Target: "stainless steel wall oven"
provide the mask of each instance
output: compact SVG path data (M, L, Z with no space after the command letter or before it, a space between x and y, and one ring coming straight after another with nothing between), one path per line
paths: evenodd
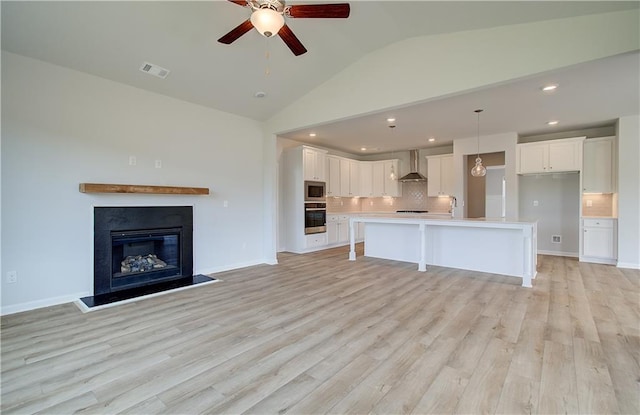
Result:
M310 202L305 202L304 207L305 230L305 234L309 234L322 233L326 232L326 203Z

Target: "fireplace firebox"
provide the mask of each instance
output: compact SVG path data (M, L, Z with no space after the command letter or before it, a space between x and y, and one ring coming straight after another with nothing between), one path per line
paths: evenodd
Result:
M100 295L152 285L180 279L193 279L193 214L191 206L150 206L148 207L94 207L94 295Z

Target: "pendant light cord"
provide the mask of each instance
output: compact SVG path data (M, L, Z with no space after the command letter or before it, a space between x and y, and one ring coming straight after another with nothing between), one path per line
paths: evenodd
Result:
M475 110L475 111L477 114L477 158L479 158L479 143L480 125L480 113L484 110L480 109Z

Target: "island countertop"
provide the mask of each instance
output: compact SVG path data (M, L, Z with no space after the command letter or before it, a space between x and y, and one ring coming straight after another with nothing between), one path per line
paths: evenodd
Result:
M521 277L523 286L531 287L531 280L535 278L537 258L537 221L511 218L453 218L437 215L406 213L370 213L350 216L351 249L349 259L355 260L354 224L360 222L365 224L365 256L417 263L419 271L426 271L426 264Z

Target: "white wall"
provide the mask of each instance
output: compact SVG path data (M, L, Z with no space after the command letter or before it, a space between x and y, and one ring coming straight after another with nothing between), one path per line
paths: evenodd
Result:
M92 205L194 205L194 272L205 273L265 262L264 226L263 135L260 123L17 55L2 52L2 314L72 300L80 296L92 294L93 275L92 252ZM209 187L210 196L189 196L84 194L77 191L80 182L140 184ZM6 284L6 271L17 271L18 283ZM128 166L129 155L137 156L137 166ZM162 169L153 168L155 159L162 159ZM264 154L271 156L275 149L265 149ZM223 208L223 200L228 200L229 208Z
M640 156L640 115L621 117L618 122L618 215L618 266L624 268L631 268L640 269L640 166L639 162Z
M268 121L268 131L279 133L425 101L571 65L635 50L640 47L639 29L640 23L638 9L619 12L593 15L438 35L410 38L372 52L278 113ZM470 105L470 110L484 105Z
M532 175L519 176L519 194L520 218L538 219L538 228L537 247L539 253L575 257L579 257L580 213L581 196L580 185L580 173L562 173L560 174ZM552 235L558 235L562 238L560 243L552 243ZM539 202L537 206L533 206L535 201Z

